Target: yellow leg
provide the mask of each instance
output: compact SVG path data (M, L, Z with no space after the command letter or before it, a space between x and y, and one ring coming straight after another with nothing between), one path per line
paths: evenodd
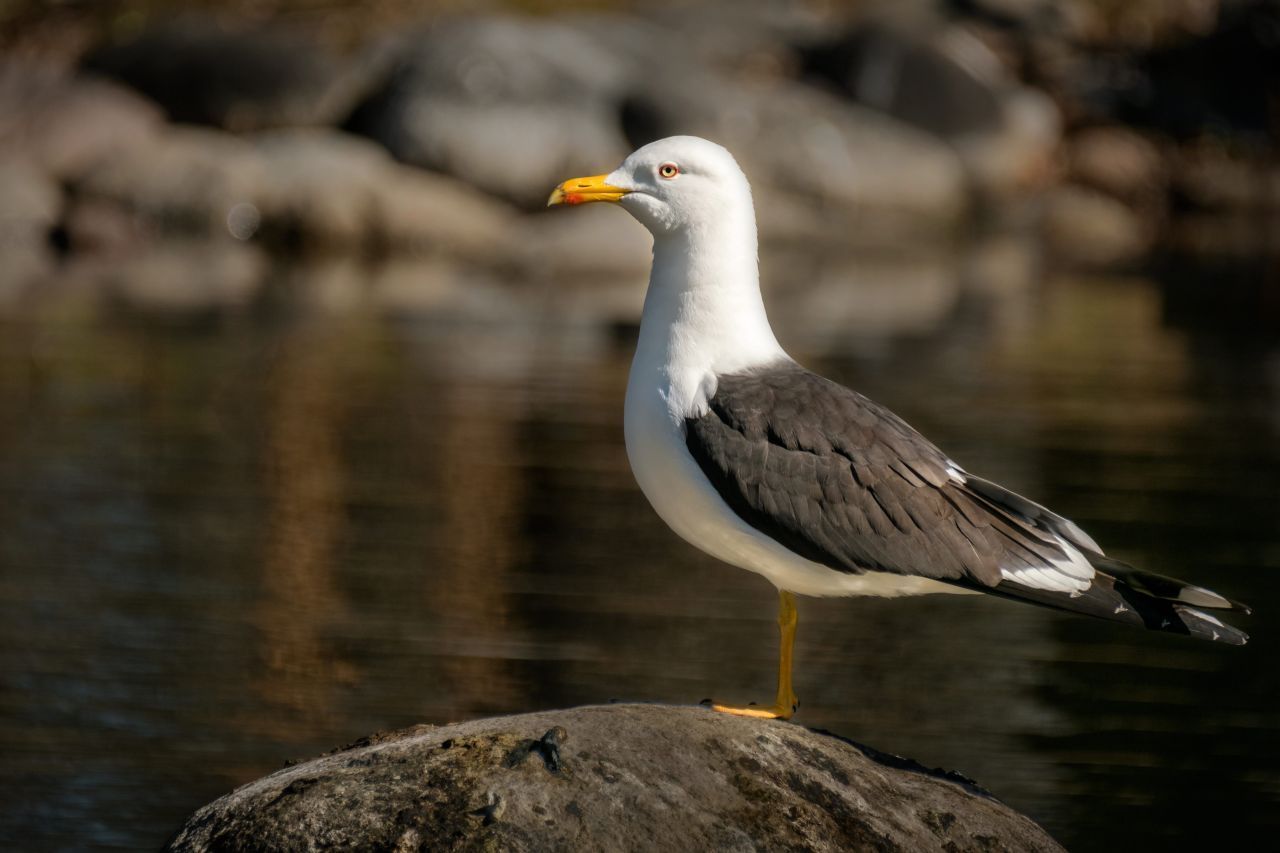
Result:
M798 618L793 595L789 592L780 590L778 621L780 636L780 649L776 701L770 708L757 706L737 707L712 704L714 710L735 715L774 719L790 719L799 703L792 689L792 674L793 648Z

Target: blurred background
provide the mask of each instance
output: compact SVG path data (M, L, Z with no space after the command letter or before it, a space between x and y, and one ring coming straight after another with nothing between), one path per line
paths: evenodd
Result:
M1256 849L1280 829L1280 672L1274 647L1280 600L1280 6L1239 0L918 0L907 2L541 2L6 0L0 3L0 777L0 847L18 850L155 849L197 805L259 775L380 729L615 699L676 702L767 700L774 686L774 593L763 580L695 553L662 525L633 484L622 447L622 398L648 269L648 235L619 209L541 210L555 182L612 169L632 147L675 132L710 136L736 153L756 188L767 299L780 339L796 358L896 409L965 466L1075 518L1117 558L1200 583L1255 605L1246 649L1217 647L991 600L802 600L797 656L798 721L970 775L1076 850Z

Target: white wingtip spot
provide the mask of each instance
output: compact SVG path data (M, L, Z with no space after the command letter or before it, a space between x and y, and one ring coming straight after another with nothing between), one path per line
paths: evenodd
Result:
M1124 613L1129 611L1129 608L1122 604L1117 605L1113 612L1117 615Z
M1212 591L1201 587L1189 585L1183 588L1178 595L1179 600L1193 605L1216 608L1228 608L1232 605L1227 599Z
M1096 571L1081 552L1060 537L1056 537L1058 544L1063 550L1065 556L1046 565L1013 569L1002 569L1001 573L1004 578L1031 588L1068 593L1074 598L1080 595L1091 586Z
M1223 629L1225 626L1220 620L1211 615L1195 609L1188 608L1187 611L1198 618Z

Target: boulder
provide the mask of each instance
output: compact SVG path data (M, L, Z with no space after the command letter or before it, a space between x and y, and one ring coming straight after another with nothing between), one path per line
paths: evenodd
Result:
M388 87L358 110L348 126L379 141L401 161L449 174L529 209L543 205L551 186L569 176L616 165L629 150L619 125L614 104L620 100L628 70L617 58L573 28L557 21L498 16L455 19L442 22L410 38Z
M828 41L810 45L804 52L806 71L834 85L854 101L902 121L948 143L955 150L976 188L986 194L1001 196L1043 186L1051 175L1051 162L1061 135L1061 118L1051 99L1016 82L999 56L967 27L939 22L906 24L873 18Z
M196 241L169 240L122 257L92 258L72 265L71 276L105 293L117 306L154 320L184 322L209 318L243 309L256 298L267 281L268 260L259 248L225 239Z
M116 203L98 198L74 198L64 215L61 227L67 251L72 255L125 256L144 249L155 239L148 221Z
M83 68L117 79L159 103L174 121L211 125L238 132L277 127L335 124L343 121L384 72L385 56L380 50L352 60L338 57L295 33L271 29L225 29L211 18L193 17L166 21L149 27L131 39L102 46L85 57Z
M0 160L0 240L6 245L32 242L47 243L50 230L57 224L62 204L61 189L32 162L20 160Z
M1097 126L1083 129L1070 137L1066 145L1068 180L1099 190L1131 204L1161 204L1167 192L1168 170L1160 148L1148 138L1126 128L1115 126Z
M395 163L381 147L362 137L325 130L275 131L251 138L265 165L265 179L255 199L267 234L300 240L314 246L360 247L390 251L437 251L450 256L493 262L503 260L514 213L504 204L453 179Z
M847 30L829 41L809 46L804 53L806 71L834 84L853 99L943 138L991 131L999 127L1002 118L999 92L991 85L989 65L996 60L981 43L948 44L947 37L956 42L962 31L945 33L873 19Z
M873 351L902 336L924 339L942 334L943 327L953 316L961 297L961 284L957 271L960 259L953 252L927 251L888 257L869 253L810 253L798 248L766 254L762 260L766 295L775 328L786 338L792 335L806 347L827 354Z
M1108 266L1136 260L1150 248L1154 239L1154 224L1143 220L1128 206L1112 197L1087 188L1074 185L1064 185L1053 190L1044 200L1043 230L1047 246L1056 257L1087 266Z
M61 69L16 62L0 62L0 159L23 159L59 181L73 182L98 163L147 145L157 134L163 121L161 111L153 104L122 87L105 80L70 75Z
M301 250L432 251L494 263L502 260L511 213L505 205L453 180L394 163L384 150L366 139L327 129L276 131L242 137L199 127L173 126L151 144L123 154L93 169L76 188L82 201L110 202L146 221L158 232L221 235L243 240L258 238Z
M367 738L333 754L287 768L246 785L197 811L166 845L168 851L369 849L390 850L694 850L1061 851L1043 830L966 779L789 723L730 717L702 708L615 704L504 717L433 728L428 726Z
M413 46L388 89L359 110L350 126L382 143L400 160L447 173L529 209L543 206L550 187L567 177L613 169L630 150L656 138L678 134L702 135L726 145L743 164L757 189L788 210L819 209L822 213L793 228L788 219L761 220L766 240L771 223L797 235L810 235L814 221L838 239L872 219L883 231L928 231L952 225L965 210L965 176L955 153L944 144L902 122L780 74L758 75L713 65L704 58L716 51L672 29L637 18L598 14L551 21L512 17L476 17L442 23L411 40Z
M1280 169L1274 165L1272 156L1267 149L1225 145L1212 139L1179 147L1170 161L1172 186L1178 198L1186 207L1207 211L1248 211L1257 213L1273 211L1280 202Z
M800 57L795 45L817 41L829 33L839 15L839 10L817 4L771 0L705 0L699 3L674 5L663 4L637 5L633 12L656 24L668 34L665 43L678 41L681 52L713 67L735 73L796 76L800 69Z
M950 228L966 210L968 200L964 172L955 152L937 139L887 115L788 77L733 73L700 63L697 51L661 27L638 20L589 19L577 22L578 28L634 68L623 107L623 125L633 147L669 135L691 134L713 139L729 148L750 177L756 195L762 240L831 240L844 244L853 234L866 239L867 229L879 232L867 242L882 242L881 236L914 239Z
M225 235L229 231L240 239L250 235L237 231L237 214L246 210L243 205L252 204L268 177L264 162L249 142L219 131L191 126L170 127L149 144L122 151L116 156L102 162L83 176L76 189L79 196L116 203L157 226L159 231Z
M51 251L50 234L60 215L62 200L60 189L31 162L0 159L0 258L0 307L16 300L35 282L51 272L54 259Z
M545 213L525 217L523 226L515 242L524 268L531 273L552 282L563 282L566 278L581 277L601 282L625 279L638 283L638 293L643 294L652 261L652 238L649 232L624 211L610 205L598 205L590 211L576 211L550 210Z

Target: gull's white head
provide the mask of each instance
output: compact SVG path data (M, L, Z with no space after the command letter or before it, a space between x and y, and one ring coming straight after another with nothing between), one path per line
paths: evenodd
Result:
M565 181L554 189L547 205L574 204L603 201L619 203L658 238L672 234L705 229L714 224L734 223L755 228L749 183L732 155L722 146L698 137L674 136L648 143L631 154L611 173Z
M654 257L628 393L628 419L632 418L633 394L661 389L656 406L678 423L707 402L707 376L734 372L786 358L769 325L760 293L754 213L749 182L730 153L719 145L697 137L679 136L655 141L633 152L611 173L565 181L552 192L548 205L606 202L619 203L654 234Z
M760 293L755 218L749 183L732 155L725 148L699 137L675 136L650 143L632 153L611 173L567 180L553 190L548 205L611 202L622 206L654 234L654 254L633 375L680 377L668 398L684 414L696 407L706 373L732 372L786 357L769 327Z

